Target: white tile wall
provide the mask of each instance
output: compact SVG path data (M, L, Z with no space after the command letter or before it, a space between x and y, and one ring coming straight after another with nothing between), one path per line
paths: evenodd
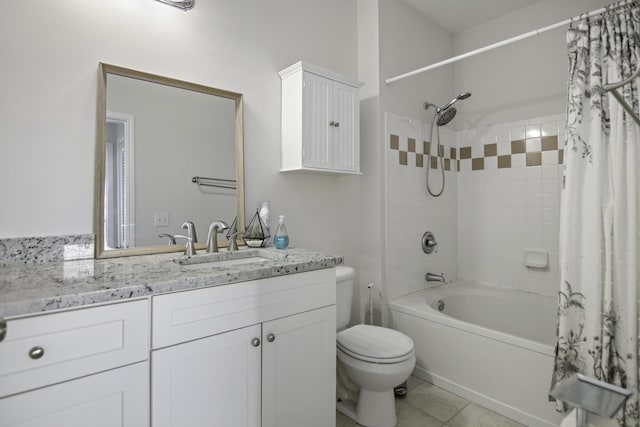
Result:
M415 138L418 155L422 154L422 141L427 139L430 124L386 113L385 162L387 272L385 286L390 299L430 286L424 279L426 272L445 273L447 280L471 280L496 286L556 296L559 278L558 249L561 168L557 151L542 151L542 165L526 167L526 154L512 154L510 168L498 168L496 156L484 156L484 144L497 143L498 156L511 154L511 140L526 139L527 150L540 151L541 137L557 135L559 148L563 147L564 115L559 115L454 132L446 128L439 129L444 146L471 147L473 158L484 157L484 171L471 169L471 161L460 162L460 171L446 171L446 186L443 195L437 198L428 195L425 187L426 159L424 167L416 167L414 153L408 153L408 165L400 165L398 151L407 149L407 138ZM525 248L542 249L549 253L549 266L544 269L531 269L523 265ZM438 242L438 252L428 255L421 251L421 237L425 231L433 231ZM438 190L440 183L440 170L431 170L430 183ZM390 149L390 134L399 136L399 149Z
M559 281L558 260L558 247L561 167L558 163L558 151L542 151L542 165L526 167L526 154L515 154L511 156L511 168L497 169L492 162L485 161L485 171L461 170L458 174L458 273L460 278L508 288L556 296ZM458 147L475 146L478 134L484 133L484 139L498 141L498 155L510 154L510 143L503 135L509 135L511 140L526 139L527 151L539 151L541 147L541 136L558 135L559 148L563 147L563 115L535 118L526 122L508 123L493 126L485 132L476 129L456 132ZM523 264L525 248L542 249L549 253L549 266L544 269L527 268Z
M406 150L406 142L408 138L415 138L418 153L422 154L424 140L428 139L429 123L408 119L387 113L386 122L387 131L385 140L386 148L386 213L387 275L385 284L389 300L424 288L427 284L424 277L427 272L444 273L447 278L455 279L457 275L457 174L455 170L445 171L446 185L443 195L437 198L428 195L425 185L426 173L426 157L424 167L416 167L415 154L409 153L407 166L399 165L399 150L389 149L390 134L399 135L400 150ZM427 231L433 231L438 242L437 252L427 255L421 250L421 237ZM446 129L441 129L440 134L444 146L455 147L456 140L455 133ZM432 190L439 190L441 183L441 173L439 169L430 171L430 182Z

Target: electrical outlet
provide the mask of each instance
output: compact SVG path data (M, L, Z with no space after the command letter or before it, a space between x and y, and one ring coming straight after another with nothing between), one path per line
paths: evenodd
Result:
M157 227L168 227L169 225L169 213L167 212L156 212L158 213L154 213L154 226Z

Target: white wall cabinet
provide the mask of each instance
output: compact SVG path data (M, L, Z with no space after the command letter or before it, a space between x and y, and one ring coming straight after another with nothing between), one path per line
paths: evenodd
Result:
M153 302L154 322L154 337L152 357L152 423L154 427L209 426L214 419L215 425L246 427L280 427L295 426L328 427L335 426L335 269L315 271L155 297ZM194 335L212 333L216 334L199 338ZM196 338L184 343L185 337Z
M148 299L8 320L7 334L0 347L0 426L61 427L75 426L134 427L149 425L149 318Z
M279 73L282 80L282 110L281 171L299 170L321 172L355 174L360 173L359 106L359 96L358 91L362 83L344 77L325 69L303 62L298 62Z

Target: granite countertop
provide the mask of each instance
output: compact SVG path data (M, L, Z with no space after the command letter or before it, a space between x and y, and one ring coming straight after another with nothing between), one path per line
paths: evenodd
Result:
M39 264L11 263L0 266L0 317L18 316L97 303L112 302L163 293L215 286L333 267L343 262L343 257L295 248L280 251L274 248L252 249L244 248L230 255L225 251L214 254L198 254L192 257L187 257L178 253L138 256L108 259L47 262ZM219 259L243 257L243 255L267 258L260 262L220 266L211 265L201 268L193 269L187 265Z

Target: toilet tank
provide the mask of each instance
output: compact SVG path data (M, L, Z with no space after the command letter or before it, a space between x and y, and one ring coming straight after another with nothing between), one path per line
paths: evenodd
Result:
M355 271L353 268L346 266L336 266L336 301L337 321L336 326L338 330L345 328L350 323Z

